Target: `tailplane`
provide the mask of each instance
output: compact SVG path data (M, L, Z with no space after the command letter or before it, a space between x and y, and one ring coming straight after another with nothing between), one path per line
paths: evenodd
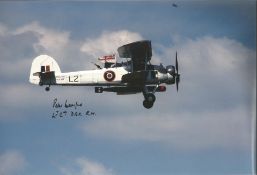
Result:
M30 83L34 84L43 85L52 85L56 83L55 75L61 73L61 71L56 61L51 57L47 55L40 55L34 59L31 66L30 75L29 79Z

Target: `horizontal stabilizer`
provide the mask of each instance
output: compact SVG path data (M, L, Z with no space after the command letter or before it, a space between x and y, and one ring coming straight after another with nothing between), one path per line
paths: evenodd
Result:
M39 72L39 76L40 80L39 84L42 85L52 85L56 84L56 80L55 73L54 71L49 71L51 72Z

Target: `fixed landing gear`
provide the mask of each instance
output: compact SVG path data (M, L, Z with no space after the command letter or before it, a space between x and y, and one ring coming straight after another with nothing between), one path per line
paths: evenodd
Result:
M149 109L153 106L153 102L150 102L146 100L143 101L143 106L148 109Z
M152 93L146 93L148 94L144 94L145 101L144 99L143 104L143 106L148 109L150 109L153 105L156 99L155 95Z
M50 86L49 84L46 88L45 86L45 91L50 91ZM39 82L39 86L43 86L44 85L42 81L40 80Z
M44 89L47 91L51 90L50 89L50 86L48 86Z

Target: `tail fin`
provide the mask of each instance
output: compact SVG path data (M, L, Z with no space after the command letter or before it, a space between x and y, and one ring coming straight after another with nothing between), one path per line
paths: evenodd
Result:
M51 76L54 75L61 73L61 71L56 61L51 57L47 55L41 55L37 57L33 60L31 67L30 75L29 79L30 83L35 84L41 84L41 85L45 84L49 84L53 81L50 80L48 83L46 83L42 82L42 78L41 75L48 75L49 73L50 77L49 78L51 79Z

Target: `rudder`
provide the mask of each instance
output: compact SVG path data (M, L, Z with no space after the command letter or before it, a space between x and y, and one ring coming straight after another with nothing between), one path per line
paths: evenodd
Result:
M33 84L38 84L42 85L47 84L52 84L56 83L52 80L55 80L55 75L61 73L61 71L56 61L51 57L47 55L40 55L33 60L31 67L30 73L29 82Z

